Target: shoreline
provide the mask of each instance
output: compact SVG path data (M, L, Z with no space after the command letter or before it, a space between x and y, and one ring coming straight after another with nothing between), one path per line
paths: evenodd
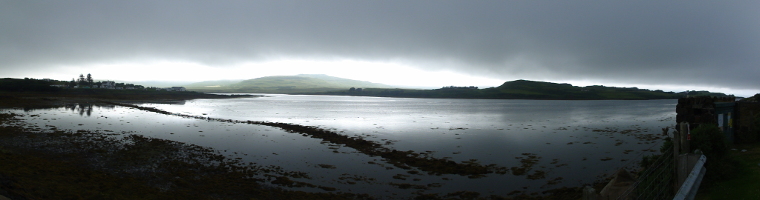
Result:
M286 176L278 177L272 177L276 180L270 183L277 185L285 186L286 187L291 186L295 186L310 187L305 183L300 183L296 181L291 180ZM561 188L551 191L546 191L549 193L544 193L544 196L548 194L551 196L552 194L562 196L566 195L579 194L580 188ZM172 143L175 141L166 141L155 139L147 138L146 140L155 141L159 141L156 143ZM523 192L523 196L513 197L516 198L539 198L537 197L528 197L537 194L532 194L528 195ZM300 127L296 124L289 124L295 126L295 128L306 128L307 126ZM332 188L322 188L322 190L328 191ZM434 197L431 195L426 193L425 197ZM226 119L212 119L214 120L221 121ZM184 116L187 117L201 117L199 116ZM409 152L409 155L413 155L414 152ZM355 195L362 196L362 194L350 194ZM436 196L442 198L449 198L442 196ZM55 101L50 99L49 99L45 101ZM334 193L338 194L347 195L342 193ZM283 124L281 123L272 123L275 124ZM315 188L319 188L319 186L315 186ZM516 195L520 195L520 193L516 193ZM63 103L62 101L57 103ZM94 101L89 103L95 103ZM353 198L358 196L352 196ZM67 99L68 100L74 100L72 99ZM70 102L75 102L73 101L67 101ZM49 132L45 134L50 134ZM52 134L57 134L56 132ZM398 152L403 152L402 150ZM445 195L444 193L440 195Z
M16 118L19 115L2 113L0 119L0 159L5 164L0 167L0 195L6 195L12 198L27 199L88 198L121 199L162 199L169 198L206 199L210 198L241 199L256 197L268 199L305 197L317 199L352 199L361 195L343 193L315 192L310 193L283 189L289 186L316 187L328 192L334 189L288 180L306 175L299 172L280 171L276 166L261 166L251 165L214 153L213 149L175 141L152 138L133 134L123 135L123 139L113 139L111 134L95 131L78 130L74 131L48 130L39 130L23 127L24 122ZM275 180L271 182L258 177L259 173L270 173ZM286 187L271 187L269 183Z
M14 107L27 108L38 108L53 107L63 105L69 103L93 102L100 101L111 101L141 103L175 103L195 99L213 99L236 98L259 97L264 97L264 95L241 95L237 94L225 95L191 92L168 92L120 93L102 89L100 90L89 90L93 93L78 91L80 93L62 92L6 92L0 91L0 108L10 108ZM97 93L105 91L109 93Z
M288 95L303 95L326 96L336 96L359 97L370 97L393 98L402 98L425 99L455 99L478 100L524 100L547 101L643 101L666 100L676 100L679 98L660 98L640 99L632 98L628 99L622 98L618 99L612 98L606 99L602 98L596 99L588 99L566 98L493 98L471 97L429 97L407 96L394 96L372 95L341 94L339 93L293 93Z

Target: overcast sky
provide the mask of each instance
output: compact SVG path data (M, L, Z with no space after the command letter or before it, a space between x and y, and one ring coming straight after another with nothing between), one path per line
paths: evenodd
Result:
M190 81L255 78L268 75L323 74L395 85L436 87L448 85L497 86L505 81L521 79L571 83L577 85L595 84L670 90L703 89L747 96L760 92L760 1L428 1L76 1L0 1L0 77L20 77L70 79L82 73L92 73L96 79L135 81L157 80Z

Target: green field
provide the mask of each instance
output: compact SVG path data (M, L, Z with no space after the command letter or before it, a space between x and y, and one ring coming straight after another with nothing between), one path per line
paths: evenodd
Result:
M730 151L730 156L734 157L740 164L737 167L737 175L730 179L713 183L706 186L700 187L700 189L696 199L703 200L749 200L760 199L760 144L756 143L757 144L750 144L736 145L734 150ZM742 152L741 150L747 150L746 152Z

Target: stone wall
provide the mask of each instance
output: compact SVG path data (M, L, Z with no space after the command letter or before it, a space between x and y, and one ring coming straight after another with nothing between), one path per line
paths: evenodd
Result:
M737 143L752 143L760 141L760 121L760 103L756 102L737 102L737 111L735 123L735 131Z
M700 97L693 97L691 98L680 98L676 107L676 114L677 112L676 121L677 123L684 122L689 122L691 129L696 128L699 124L703 124L707 123L712 124L717 124L717 116L715 112L715 102L734 102L734 98L722 98Z
M676 123L688 122L691 130L702 124L718 124L718 114L722 111L716 110L716 103L725 105L725 103L733 103L734 108L731 111L731 121L730 125L725 124L729 130L725 129L723 130L732 135L727 138L734 143L751 143L760 141L760 124L756 124L760 121L760 103L756 102L736 102L734 98L691 97L693 98L680 98L676 107ZM680 127L675 128L680 131Z

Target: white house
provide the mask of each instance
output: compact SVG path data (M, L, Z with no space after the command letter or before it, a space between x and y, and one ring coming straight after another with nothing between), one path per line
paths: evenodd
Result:
M113 81L102 81L101 84L101 88L106 89L116 89L115 86L115 82Z

